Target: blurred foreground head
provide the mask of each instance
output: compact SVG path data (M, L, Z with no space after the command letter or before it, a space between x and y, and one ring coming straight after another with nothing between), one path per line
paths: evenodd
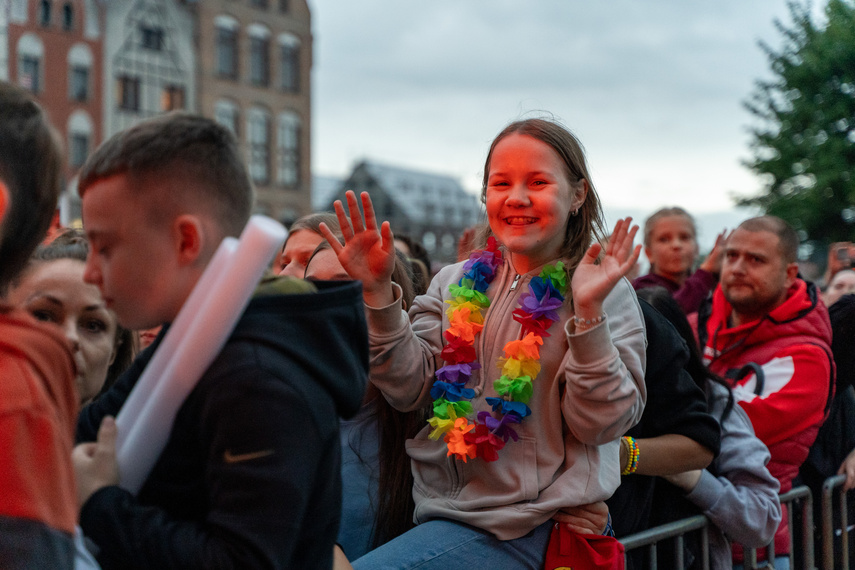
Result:
M62 160L58 139L43 110L33 99L28 91L5 82L0 82L0 293L25 266L32 252L44 237L56 208L60 187L60 171Z

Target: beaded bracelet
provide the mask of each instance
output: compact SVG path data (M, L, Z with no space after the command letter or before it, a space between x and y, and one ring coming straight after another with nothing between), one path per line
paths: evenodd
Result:
M637 469L640 452L636 441L633 437L625 436L621 438L621 443L625 446L628 458L628 462L626 468L621 473L621 475L629 475L635 473Z
M574 315L573 318L574 325L577 327L583 326L587 328L601 323L606 320L606 314L604 313L596 318L590 319L581 319Z

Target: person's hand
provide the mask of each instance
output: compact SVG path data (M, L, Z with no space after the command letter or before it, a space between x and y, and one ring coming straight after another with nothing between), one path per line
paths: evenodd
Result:
M330 244L342 266L352 278L362 282L365 302L370 306L380 307L391 304L394 299L391 278L396 258L393 235L388 221L384 221L378 231L374 209L367 191L360 194L364 213L364 219L359 209L356 197L353 191L346 191L346 197L349 213L349 219L340 200L335 201L334 206L344 239L344 244L340 243L331 230L324 224L320 223L320 231Z
M468 260L470 254L475 248L474 246L476 234L476 227L469 227L465 229L458 242L457 255L457 262Z
M847 456L842 463L837 473L838 475L842 474L846 475L846 480L843 487L844 491L846 491L855 488L855 449L853 449Z
M553 519L563 524L567 524L570 529L579 534L590 534L601 535L605 529L608 519L609 510L605 502L600 501L596 503L572 507L565 507L554 516Z
M107 416L102 421L97 434L97 441L77 445L72 452L72 460L76 476L78 500L78 508L82 507L92 494L104 487L118 484L119 480L118 466L116 456L116 446L117 430L115 421L113 417Z
M730 233L728 230L723 230L717 237L714 245L707 257L701 265L700 268L713 274L719 277L721 270L724 253L724 245Z
M855 260L855 244L848 242L834 242L829 247L827 268L825 276L826 284L828 284L836 273L844 269L851 269ZM845 252L845 255L841 255L841 252Z
M634 238L638 230L638 225L631 225L631 218L626 218L618 221L606 247L604 257L599 263L595 263L602 249L599 243L592 244L575 270L571 283L575 315L582 319L592 319L601 316L603 301L619 280L630 271L638 259L642 245L633 246Z
M680 489L687 493L691 492L697 484L701 476L702 472L701 470L693 470L671 475L665 475L663 478Z

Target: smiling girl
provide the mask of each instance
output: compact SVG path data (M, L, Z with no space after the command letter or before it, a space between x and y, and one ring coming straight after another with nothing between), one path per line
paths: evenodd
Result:
M490 237L486 249L471 253L469 260L444 268L406 314L401 307L400 292L390 279L394 261L393 236L387 221L378 227L369 196L362 193L363 219L354 193L347 193L349 217L339 201L335 205L345 244L340 243L327 228L321 228L350 276L362 281L368 319L373 382L396 409L413 410L432 400L433 415L423 430L406 444L414 472L415 528L354 562L354 568L445 568L487 564L495 568L542 568L553 521L563 509L604 500L620 484L619 437L640 418L645 400L643 320L633 292L623 275L634 265L640 251L631 244L637 230L628 219L619 221L607 246L599 246L602 215L579 142L564 127L550 121L531 119L510 124L494 140L486 159L482 199L486 205ZM603 524L587 527L579 521L575 529L600 534Z

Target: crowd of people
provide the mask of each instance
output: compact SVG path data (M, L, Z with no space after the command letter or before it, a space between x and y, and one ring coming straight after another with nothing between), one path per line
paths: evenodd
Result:
M461 239L460 261L431 274L431 261L420 243L376 217L369 194L349 192L333 211L299 218L218 354L178 409L165 446L138 492L124 487L115 445L120 434L115 420L188 302L224 238L239 236L253 209L254 192L232 134L212 120L182 112L160 115L114 135L93 152L78 174L84 226L45 238L59 192L61 150L44 112L22 89L0 82L0 549L1 568L442 568L486 565L492 568L644 568L647 562L634 551L625 558L619 538L700 512L714 525L708 546L712 569L736 568L743 563L743 550L775 542L775 568L787 568L793 545L779 494L802 482L814 486L838 472L855 488L855 401L850 344L855 273L846 262L853 244L833 244L824 293L798 273L798 235L786 222L771 216L752 217L719 237L701 261L694 219L680 207L658 209L640 228L627 217L608 230L581 144L568 129L552 120L526 119L509 123L487 149L481 195L487 222ZM688 539L684 560L699 566L701 546ZM629 280L643 250L651 266L648 274Z

